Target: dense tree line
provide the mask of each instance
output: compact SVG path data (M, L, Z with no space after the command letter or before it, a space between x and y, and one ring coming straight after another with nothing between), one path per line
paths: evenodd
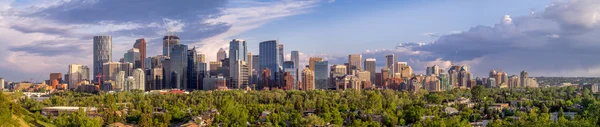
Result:
M581 90L575 87L548 88L504 89L485 89L481 87L476 87L471 90L458 90L430 93L423 91L411 93L405 91L383 90L351 91L325 91L321 90L309 91L285 91L281 90L263 91L194 91L188 94L147 94L141 91L93 94L72 92L53 93L49 99L40 101L29 99L18 99L17 103L13 103L5 97L1 98L0 111L0 123L17 124L3 121L9 119L4 111L14 110L16 106L31 117L27 122L32 122L53 124L59 126L100 126L118 122L124 123L135 124L145 127L163 127L177 125L190 121L194 117L215 108L220 113L214 117L213 126L299 126L312 125L321 126L325 125L340 126L393 126L397 125L428 126L470 126L469 123L484 120L491 120L489 126L600 126L600 102L597 94L593 94L587 89ZM98 107L98 117L87 117L83 111L71 114L61 114L56 118L39 116L42 107L49 106L65 106ZM472 108L456 105L450 106L459 110L459 114L446 114L444 110L446 102L451 102L461 97L469 98L477 104ZM491 110L487 108L495 103L510 103L517 102L515 107L501 111ZM553 112L559 112L558 120L554 121L549 118ZM563 112L577 112L574 117L565 116ZM264 111L271 111L265 118L259 118Z

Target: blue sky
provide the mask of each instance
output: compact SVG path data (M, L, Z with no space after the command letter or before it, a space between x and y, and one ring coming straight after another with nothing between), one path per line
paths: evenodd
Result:
M378 65L382 66L384 55L397 54L400 60L408 62L418 74L423 73L427 66L438 65L443 69L453 65L466 65L477 76L485 76L489 70L493 69L505 71L511 75L527 69L532 76L600 76L600 60L596 57L600 52L600 44L597 37L600 32L600 11L600 0L501 0L497 1L404 0L366 1L342 0L304 0L300 1L280 0L182 0L177 2L156 0L0 0L0 77L13 81L36 79L47 76L51 72L66 72L69 64L83 64L92 68L92 36L107 35L113 36L113 61L119 60L138 38L145 38L148 42L148 57L161 54L161 38L168 31L173 31L183 39L182 43L197 48L198 52L206 54L209 61L213 61L219 48L226 48L230 40L238 38L247 40L251 52L257 55L259 42L276 39L285 45L285 51L297 50L301 52L301 65L306 64L309 56L323 57L332 64L342 64L347 61L347 55L351 53L362 54L364 58L371 57L378 59ZM422 46L411 46L396 48L397 43L417 42L430 43Z
M297 50L308 52L329 53L341 55L352 53L361 53L368 49L383 49L403 42L432 42L438 38L422 35L426 33L446 34L455 31L464 31L478 25L485 25L490 26L496 23L505 15L526 15L532 11L539 10L550 4L550 0L522 1L517 0L495 1L446 1L442 0L420 1L403 1L380 1L376 2L362 1L337 1L314 8L308 13L276 20L256 29L245 32L238 37L242 38L247 37L252 38L253 44L263 40L278 38L287 46L292 47ZM250 51L258 52L258 48L255 44ZM340 49L339 45L350 45Z

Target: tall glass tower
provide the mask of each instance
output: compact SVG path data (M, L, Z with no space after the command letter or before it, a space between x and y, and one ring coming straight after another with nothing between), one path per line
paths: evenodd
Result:
M172 51L174 46L180 44L180 38L178 36L174 35L167 35L169 36L164 36L163 39L163 55L166 56L170 57L170 55Z
M229 65L230 69L230 76L232 80L232 86L234 86L238 88L238 89L244 87L249 84L248 83L248 68L246 64L248 59L246 42L243 40L239 39L235 39L230 42L229 49L229 63L225 63ZM244 67L245 65L245 69L243 69Z
M102 69L103 63L110 62L112 61L112 37L110 36L94 36L93 41L93 72L92 76L98 75L102 73Z
M265 41L260 43L259 53L260 59L260 69L261 71L265 69L265 68L269 68L271 71L271 79L274 80L278 71L280 70L281 65L279 65L278 41L274 40L268 40L270 41Z

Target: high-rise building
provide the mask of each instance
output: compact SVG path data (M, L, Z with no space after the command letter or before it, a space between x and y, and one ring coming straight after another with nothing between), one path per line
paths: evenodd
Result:
M347 67L344 65L333 65L331 71L332 71L331 73L337 76L342 76L347 74Z
M284 78L283 77L284 82L283 80L283 86L282 84L283 89L287 90L291 90L294 89L294 84L295 80L293 75L289 72L284 72L283 76Z
M136 80L135 79L133 76L128 76L125 80L124 82L124 86L122 90L123 91L128 91L133 90L133 89L135 85Z
M298 86L294 83L298 82L296 76L297 78L297 73L295 65L296 64L292 61L285 61L283 65L284 71L285 73L289 73L290 76L292 76L292 88L296 89ZM287 79L285 83L287 83L288 80Z
M398 66L396 64L398 61L398 57L394 54L390 54L392 55L387 55L386 58L386 67L390 69L391 70L391 74L394 74L400 71L396 71L398 70Z
M150 70L149 78L148 76L147 78L148 85L149 87L145 89L149 90L152 90L165 89L165 87L163 83L163 68L154 68Z
M188 53L188 45L179 44L177 45L176 45L172 48L172 52L170 54L170 66L169 70L171 74L170 77L169 77L164 78L168 81L170 88L185 89L188 87L186 77L187 79ZM173 74L178 74L176 75L171 75Z
M516 75L513 75L509 77L509 81L508 84L509 88L516 88L520 87L520 82L521 84L520 79L520 77Z
M0 91L3 91L5 87L5 82L3 78L0 78Z
M294 83L295 89L298 89L300 84L299 85L300 79L300 59L299 52L297 51L291 51L291 61L294 62L295 72L297 73L293 74L296 76L294 77L295 81Z
M141 62L140 63L139 68L146 68L146 42L144 38L140 38L142 39L137 39L136 42L135 42L133 47L139 49L139 54L140 52L139 58Z
M318 89L328 89L333 88L328 85L329 78L329 74L328 69L329 68L328 61L316 61L314 64L314 70L315 88Z
M112 37L110 36L94 36L93 41L93 68L93 75L101 75L103 68L102 70L103 63L110 62L112 61Z
M221 62L215 61L213 61L209 63L209 68L210 66L209 70L212 71L214 70L215 72L218 68L222 67L222 66Z
M206 58L205 54L198 53L196 57L197 61L196 59L197 62L206 63L205 58L206 60Z
M252 55L252 60L251 58L252 62L252 70L249 72L252 73L251 82L251 84L253 84L257 85L259 82L259 77L261 76L261 72L260 57L259 55Z
M200 59L196 58L199 56L196 51L195 47L193 47L193 48L187 51L187 75L186 80L187 84L186 89L191 90L197 90L202 88L200 87L199 87L202 81L202 80L198 78L200 77L198 68L200 63L199 61Z
M314 68L315 62L324 60L320 57L310 57L309 60L309 69L311 69L311 71L314 71Z
M128 50L125 54L123 58L124 58L124 62L132 63L135 69L136 68L142 68L141 64L142 62L140 58L140 53L139 49L135 48L131 48L133 49Z
M126 79L124 79L128 76L125 76L125 71L119 71L115 77L114 81L115 83L113 87L114 90L117 91L123 91L125 89L124 84Z
M300 60L299 51L294 51L296 50L292 51L291 52L291 61L295 62L294 63L294 67L298 69L299 67L300 69Z
M247 67L248 58L248 54L246 43L244 40L239 39L235 39L230 42L229 53L229 62L231 81L232 79L231 85L235 88L237 89L244 88L248 85L248 76L249 76Z
M260 43L260 60L261 70L263 70L268 67L271 72L271 79L269 80L274 80L275 82L278 72L283 69L281 69L281 65L279 63L279 53L278 42L276 40L272 40L268 41L265 41Z
M374 58L368 58L366 59L365 59L364 63L364 67L365 71L366 71L370 72L371 76L370 81L371 83L376 84L375 82L376 66L376 59Z
M111 62L106 62L108 63L104 63L102 69L103 67L102 74L102 81L110 81L108 80L116 81L116 77L120 71L123 71L124 73L124 77L126 77L130 76L133 70L133 64L129 63Z
M134 76L135 81L132 88L129 90L138 90L145 91L145 87L144 89L145 83L145 75L144 70L140 69L142 68L138 68L136 69L135 69L133 73L133 78Z
M82 66L81 69L81 74L82 74L81 76L82 80L92 81L90 78L91 74L90 76L90 71L89 67L85 66Z
M440 71L440 69L438 65L433 65L432 68L432 72L430 72L434 75L439 75L440 73L439 69Z
M217 53L217 61L221 61L225 59L226 57L227 59L227 54L225 50L226 49L220 48L218 52Z
M168 35L163 37L163 56L171 57L170 56L170 55L173 49L173 47L179 44L180 44L180 38L178 36L174 35Z
M253 63L254 61L253 60L252 53L250 52L247 53L247 58L246 63L248 75L248 81L249 79L248 85L251 85L252 83L252 76L254 75L253 72L254 63Z
M62 81L62 75L63 77L62 73L50 73L49 79L50 81L57 80L60 84Z
M278 55L278 65L283 66L284 58L284 46L283 44L279 44L277 45Z
M314 90L315 88L315 77L313 71L312 72L309 68L305 68L302 72L302 76L301 89L304 90Z
M362 70L362 55L360 54L350 54L348 57L348 70L347 74L352 74L353 70L360 70L358 71Z
M526 81L528 77L528 72L527 72L523 70L524 71L520 72L520 79L521 83L520 84L521 87L527 87Z
M272 77L272 73L270 69L268 68L263 68L265 69L261 70L261 77L260 75L261 79L260 86L257 87L259 88L266 89L270 89L274 87L276 87L274 81L273 79L272 81L271 75Z
M87 68L87 66L83 66L79 64L70 64L69 67L69 71L68 71L70 78L69 76L69 81L68 88L71 89L77 89L79 83L85 80L85 77L86 75L89 76L89 70L89 68L87 72L83 69ZM88 73L88 74L84 74L87 73ZM89 80L89 77L88 78Z
M412 77L413 72L412 67L407 65L408 66L403 66L399 67L400 69L401 77L399 77L403 79L407 79L411 77Z

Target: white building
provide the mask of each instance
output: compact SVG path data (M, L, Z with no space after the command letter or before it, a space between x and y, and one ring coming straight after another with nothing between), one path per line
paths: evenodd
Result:
M83 66L79 64L70 64L68 73L69 75L68 88L71 89L75 89L78 87L77 84L82 81L87 79L90 78L85 76L89 76L89 69L87 66Z
M144 91L145 90L144 86L145 88L145 74L143 70L139 68L138 68L136 69L135 69L133 73L133 77L135 81L133 85L130 90L140 90Z

